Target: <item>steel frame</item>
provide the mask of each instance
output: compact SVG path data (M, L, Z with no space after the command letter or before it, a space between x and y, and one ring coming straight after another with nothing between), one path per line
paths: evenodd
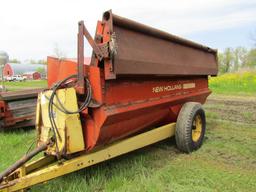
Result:
M62 161L61 163L56 161L55 156L46 156L42 158L31 163L25 165L11 175L19 175L19 178L9 181L5 181L0 184L0 192L22 191L27 188L32 186L52 179L87 167L107 160L121 155L135 150L149 145L168 138L174 135L175 131L176 123L172 123L163 126L120 141L107 146L92 152L74 158L69 160Z

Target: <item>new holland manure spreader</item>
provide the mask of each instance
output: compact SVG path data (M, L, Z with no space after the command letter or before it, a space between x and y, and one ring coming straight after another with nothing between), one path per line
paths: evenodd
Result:
M217 75L217 64L216 51L205 46L178 37L113 14L110 10L103 14L102 21L98 21L94 40L90 35L85 27L83 21L79 22L78 45L78 54L77 61L69 60L61 60L48 56L48 81L49 89L41 92L38 97L36 115L37 147L3 172L0 176L0 191L14 191L26 189L34 185L87 167L171 137L175 136L178 149L182 151L188 153L199 148L202 144L205 132L206 124L205 114L202 105L211 92L208 87L208 75ZM84 65L84 35L93 50L90 64ZM41 151L44 156L32 162L27 162Z

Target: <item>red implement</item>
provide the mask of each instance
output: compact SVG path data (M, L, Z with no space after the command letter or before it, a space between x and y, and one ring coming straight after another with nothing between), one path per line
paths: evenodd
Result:
M35 113L36 109L37 97L38 93L42 91L42 89L35 89L31 90L26 90L7 92L1 92L0 95L0 128L6 129L7 128L19 128L29 126L34 126L35 121Z
M77 72L79 66L83 65L83 70L80 69L80 73L89 78L93 92L93 99L97 107L93 107L81 113L82 123L87 150L91 149L97 146L109 143L128 136L135 133L176 121L179 112L183 104L190 101L204 103L207 97L211 92L208 87L208 75L217 75L217 66L216 51L207 47L152 28L124 18L114 15L109 11L104 13L102 21L98 21L95 38L94 40L98 46L97 53L93 53L90 65L85 65L81 60L77 67L76 61L66 60L60 60L50 57L48 59L48 68L49 86L55 82ZM80 22L79 29L81 33L90 38ZM78 47L83 51L83 41L80 39ZM78 54L80 58L83 54Z
M0 174L0 190L9 191L14 191L27 188L34 185L90 166L174 136L178 147L182 152L189 153L200 148L203 142L206 128L206 118L202 105L211 92L208 86L208 75L217 75L217 51L204 46L112 14L110 10L103 14L103 21L98 21L95 38L91 37L82 20L78 25L78 48L77 61L70 59L59 59L48 56L48 85L50 89L41 93L38 100L36 121L37 135L37 148L26 155ZM84 37L86 38L93 50L90 61L84 58ZM26 164L29 159L43 150L45 156L39 160Z

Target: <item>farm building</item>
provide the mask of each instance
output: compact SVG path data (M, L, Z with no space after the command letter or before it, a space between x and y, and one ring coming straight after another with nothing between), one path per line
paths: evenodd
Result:
M47 70L47 66L42 64L27 64L13 63L9 63L4 66L3 73L4 76L23 75L28 75L37 78L35 79L40 79L42 75L45 75Z
M34 80L41 79L42 78L40 73L36 71L31 71L33 72L27 72L22 75L25 77L26 77L26 79L30 80Z

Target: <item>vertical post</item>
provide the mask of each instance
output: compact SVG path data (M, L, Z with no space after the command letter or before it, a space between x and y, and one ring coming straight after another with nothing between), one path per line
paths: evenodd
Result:
M84 94L85 92L85 84L84 77L85 73L84 68L84 35L85 37L91 46L95 54L95 55L98 59L100 62L104 57L104 53L101 49L95 42L84 25L84 22L82 21L81 20L78 24L78 54L77 59L78 79L76 89L79 94ZM109 54L107 53L106 53L107 55Z
M78 72L77 77L78 75L77 89L80 94L83 94L84 92L84 22L82 21L81 20L78 24L78 47L77 64L77 70Z

